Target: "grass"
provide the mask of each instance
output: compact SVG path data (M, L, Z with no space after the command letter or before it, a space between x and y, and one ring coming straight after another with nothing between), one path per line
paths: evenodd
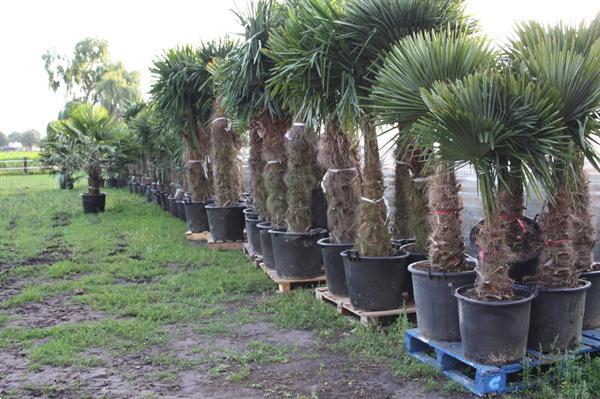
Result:
M94 367L110 359L149 351L150 364L159 368L152 378L173 383L181 371L206 366L214 378L262 389L266 394L284 395L280 389L254 383L251 376L257 365L288 363L295 356L318 359L320 349L347 355L352 362L384 366L406 381L415 381L440 395L452 395L459 389L441 377L437 371L413 360L404 351L404 332L410 322L401 318L385 332L351 323L330 307L315 300L312 290L296 290L288 295L274 295L272 283L239 252L212 251L188 245L183 235L183 224L155 206L123 190L107 189L107 212L100 215L83 215L78 194L85 189L82 181L71 191L57 190L55 180L47 176L0 176L0 284L19 282L21 291L0 303L0 351L15 350L24 354L32 371L42 367ZM313 330L318 344L314 352L299 353L297 348L255 338L235 350L209 346L193 348L200 360L183 359L171 352L169 345L177 336L177 332L187 328L207 340L233 340L242 325L267 321L280 330ZM511 397L551 398L600 398L600 358L572 361L559 367L563 372L556 381L544 380L536 390ZM14 324L20 317L13 311L28 304L58 299L68 306L75 304L99 315L98 319L62 323L45 327ZM64 392L83 398L82 387L68 385L36 386L22 388L43 395L49 392ZM24 392L15 392L13 396L18 397Z
M41 154L37 151L0 151L0 160L22 160L25 156L30 160L36 160L41 158Z

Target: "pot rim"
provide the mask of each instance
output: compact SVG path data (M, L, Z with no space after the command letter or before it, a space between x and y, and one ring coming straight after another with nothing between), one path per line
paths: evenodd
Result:
M592 270L585 272L581 273L580 277L586 277L590 276L591 277L595 276L600 275L600 268L597 270ZM600 262L592 262L592 268L595 264L596 266L600 265Z
M421 270L416 268L416 265L430 263L432 262L429 260L424 260L409 264L408 271L414 274L424 276L447 277L454 277L465 276L475 274L475 269L465 271L453 272L438 272Z
M349 245L353 247L354 243L331 243L331 238L329 237L325 237L320 239L317 242L318 245L322 247L340 247L344 246L344 247Z
M254 213L258 214L258 212L252 207L246 207L243 211L244 214L250 213Z
M407 248L412 247L417 243L407 243L400 246L399 249L403 250L409 253L410 254L415 254L428 256L428 252L421 252L423 251L415 252L411 251Z
M228 209L239 208L246 209L246 205L245 205L241 203L235 203L230 206L218 206L214 204L214 200L212 203L207 203L205 204L205 208L216 209Z
M460 301L468 302L474 304L483 306L496 307L503 307L517 305L533 301L536 298L537 294L536 292L525 286L513 286L513 290L518 290L523 292L527 292L529 295L523 298L515 300L501 301L484 301L471 298L462 295L462 292L467 289L474 287L473 283L456 288L454 292L454 296Z
M401 249L399 250L403 252L403 254L398 254L390 256L365 256L357 255L358 260L370 260L389 259L393 259L397 260L404 259L408 258L411 255L406 251L402 249ZM343 257L348 257L350 260L351 258L348 253L348 252L353 250L352 249L348 249L350 250L344 250L339 254Z
M269 230L273 228L273 224L267 221L264 221L257 224L257 228L261 229L265 229Z
M564 287L550 288L541 286L536 284L536 288L539 292L556 293L562 293L560 292L568 293L572 293L576 292L585 291L590 288L592 284L589 280L579 279L579 286L575 287Z
M278 229L277 228L268 230L268 234L278 235L297 236L312 237L324 234L328 233L327 229L321 228L314 228L307 232L292 232L282 229Z
M213 202L214 202L214 200L200 201L189 201L183 200L183 202L187 205L204 205L209 204Z

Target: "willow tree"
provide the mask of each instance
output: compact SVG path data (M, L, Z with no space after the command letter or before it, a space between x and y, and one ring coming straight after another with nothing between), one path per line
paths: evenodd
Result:
M423 90L422 95L430 113L416 122L415 130L421 139L431 144L438 143L438 156L444 161L453 163L457 166L471 164L478 175L478 189L482 199L485 224L479 235L480 254L473 297L480 300L506 300L512 298L512 281L508 275L510 256L507 240L507 231L502 223L502 214L506 201L511 202L511 196L505 193L511 188L506 184L510 170L509 159L519 163L522 173L517 175L535 188L541 188L551 191L557 186L552 169L547 161L548 157L565 160L568 141L562 121L555 105L558 99L522 73L517 77L506 71L502 72L487 71L470 75L459 81L452 83L436 82L431 91Z
M359 0L353 1L297 0L292 2L285 27L275 33L269 43L269 54L276 60L275 75L269 82L274 91L283 95L301 118L315 126L325 123L325 133L321 145L320 158L329 171L324 181L330 206L329 218L332 240L346 242L354 240L360 253L366 256L386 256L392 252L386 224L386 208L383 198L383 177L381 171L376 132L364 100L369 94L374 70L379 66L381 57L400 39L417 31L435 29L454 23L463 18L461 1ZM356 170L357 165L351 142L356 132L361 132L364 142L364 170L362 176L362 199L354 187L360 177ZM358 219L351 218L358 204Z
M382 66L378 71L371 95L374 105L374 112L382 124L398 124L404 127L404 131L398 133L399 140L406 141L405 135L420 118L428 116L428 108L421 96L421 90L428 90L437 82L453 82L475 72L489 69L498 62L498 53L492 50L489 41L484 37L478 37L471 35L468 29L437 32L422 32L405 38L398 42L385 58ZM459 188L452 166L440 161L435 167L438 173L430 176L428 185L430 217L430 230L413 226L411 231L423 231L431 230L431 237L417 233L417 247L423 248L430 237L431 245L429 249L432 269L436 271L465 269L464 245L460 217L461 204L458 195ZM411 222L423 224L423 219Z
M214 75L224 112L235 116L250 127L250 161L254 206L263 218L278 226L285 226L285 219L287 210L285 177L286 165L284 135L290 124L290 118L279 98L266 89L266 82L270 76L273 63L263 50L273 29L281 24L285 15L283 6L272 0L259 0L252 3L246 11L236 13L240 23L244 29L243 40L238 46L210 69Z
M560 158L552 165L559 181L558 189L550 193L552 197L541 218L544 240L538 279L543 284L551 288L560 287L577 287L579 273L589 271L592 265L592 252L595 241L595 233L590 212L589 181L584 171L584 159L588 160L598 169L598 155L594 147L598 125L597 113L600 108L600 25L600 14L591 24L569 27L561 24L554 26L544 26L535 22L521 24L517 28L517 36L511 44L510 55L515 63L523 66L532 80L555 90L559 97L560 113L565 122L567 131L571 139L572 164L563 162Z

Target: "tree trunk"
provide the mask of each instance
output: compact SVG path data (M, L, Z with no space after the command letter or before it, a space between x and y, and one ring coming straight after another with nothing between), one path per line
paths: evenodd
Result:
M225 207L232 206L239 202L239 198L241 193L241 177L239 153L240 145L239 141L231 125L231 120L225 118L223 113L218 104L213 105L210 141L211 158L213 165L213 178L215 198L215 205Z
M187 129L184 129L184 143L185 147L184 164L185 181L188 185L183 189L190 194L192 201L197 202L205 201L209 199L212 191L210 174L211 172L208 161L208 146L207 142L209 139L208 132L200 126L196 126L193 133L196 135L192 137Z
M326 121L325 132L319 143L318 159L319 164L328 171L323 178L324 192L328 203L327 215L329 231L332 243L353 243L355 239L355 231L356 213L360 199L360 178L358 166L358 158L351 142L342 129L337 118L331 117Z
M268 213L266 208L267 194L265 190L265 183L263 179L263 174L265 166L265 162L262 157L263 147L263 140L259 133L259 126L256 120L253 120L250 129L250 143L249 164L251 175L251 185L253 204L255 211L258 212L262 219L268 219Z
M414 233L411 231L409 222L410 206L411 180L409 163L405 162L405 156L408 146L408 138L401 128L400 129L396 144L395 157L395 181L394 204L395 209L393 231L395 239L404 239L414 237Z
M313 132L306 130L304 124L300 123L295 123L288 131L285 136L285 144L287 156L287 171L285 177L285 181L287 189L287 196L288 206L286 219L288 227L288 231L299 233L307 232L311 230L311 211L310 207L311 203L312 191L315 186L318 179L316 172L315 166L317 159L316 138Z
M96 195L100 194L101 177L102 171L100 166L96 165L88 169L88 191L90 195Z
M417 252L428 252L428 243L430 232L428 220L429 214L427 189L428 185L428 174L424 167L422 150L411 137L409 142L404 161L408 164L412 173L412 178L410 184L409 207L409 230L414 234L415 242L413 250Z
M287 198L286 187L284 180L287 164L286 153L284 139L285 133L289 127L289 121L272 117L265 111L257 120L259 129L258 131L263 140L263 159L265 162L265 167L263 177L268 194L266 205L270 222L279 227L286 227Z
M384 197L384 184L379 155L379 151L376 132L371 120L365 120L362 130L364 138L364 165L362 185L362 196L358 210L356 248L361 256L389 256L393 254L390 235L387 224L387 208Z
M575 183L573 191L573 208L574 210L572 222L573 234L574 270L578 275L584 272L590 271L593 261L593 248L595 244L596 231L592 223L592 217L590 211L590 203L589 180L584 170L584 158L582 153L579 151L573 164L575 176L574 177Z
M440 162L436 167L436 173L430 177L430 186L428 192L429 206L431 210L430 225L431 235L429 253L431 263L431 270L439 272L446 272L463 271L467 269L461 219L462 202L459 196L460 187L457 182L452 166Z

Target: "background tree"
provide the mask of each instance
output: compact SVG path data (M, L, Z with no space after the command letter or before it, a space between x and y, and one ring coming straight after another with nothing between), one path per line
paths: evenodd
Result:
M0 147L1 147L5 146L9 144L9 140L7 135L2 132L0 132Z
M22 133L21 140L21 144L25 147L31 149L32 147L40 144L40 140L41 136L39 132L34 129L32 129Z
M102 39L92 38L86 38L76 44L71 57L58 54L53 50L47 50L42 57L45 69L48 75L49 87L55 92L63 88L72 99L83 102L100 103L109 108L111 115L117 116L132 102L140 98L139 79L139 72L127 72L120 61L114 64L110 61L108 42Z
M16 132L11 132L8 136L8 140L11 142L18 142L20 143L22 139L22 133L18 132L14 131Z

